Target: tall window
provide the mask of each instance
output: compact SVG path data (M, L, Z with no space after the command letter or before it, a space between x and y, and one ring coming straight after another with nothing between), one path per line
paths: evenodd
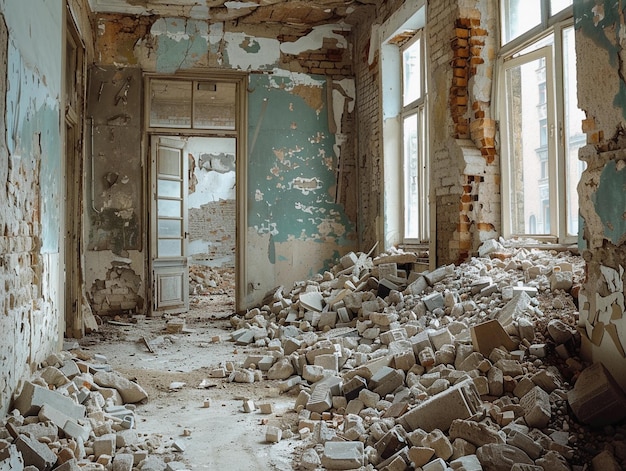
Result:
M583 114L576 106L576 71L573 24L571 17L571 1L555 1L501 0L503 54L501 58L499 113L501 122L503 177L503 231L505 236L531 236L561 243L574 243L578 232L578 203L576 187L584 168L578 160L578 150L586 141L581 129ZM539 18L533 17L532 12L539 12Z
M428 217L428 179L426 123L424 83L425 73L422 34L417 34L414 38L402 47L402 120L403 159L404 177L404 240L419 243L428 241L429 224Z

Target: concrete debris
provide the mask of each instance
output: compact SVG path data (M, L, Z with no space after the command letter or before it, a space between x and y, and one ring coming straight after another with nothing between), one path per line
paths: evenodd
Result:
M572 469L572 464L599 454L576 448L583 430L568 413L568 402L580 419L602 417L599 402L608 401L626 410L607 379L581 392L571 386L585 380L584 364L576 354L580 346L572 287L581 281L584 262L568 253L518 249L496 241L484 243L481 256L458 266L444 266L430 272L415 272L416 260L398 250L373 259L364 253L349 253L331 270L305 281L295 283L290 293L282 287L264 299L266 304L230 320L234 330L231 340L239 344L242 338L254 338L255 346L271 350L275 364L262 372L257 360L247 362L246 368L261 372L261 379L274 379L282 393L294 394L298 420L282 425L307 443L297 464L304 469L350 469L495 470ZM266 333L265 339L257 335L260 329ZM596 460L610 461L603 455Z
M135 427L135 403L147 400L147 395L141 386L110 370L104 371L98 367L106 363L106 358L99 356L86 360L90 356L69 343L73 352L63 351L49 357L29 381L24 381L21 391L13 399L13 409L0 426L0 469L15 470L31 470L80 471L95 470L130 471L134 469L165 469L164 458L151 456L156 449L167 456L167 462L173 462L177 452L182 451L173 444L157 444L161 438L145 435L140 439ZM156 468L149 463L158 463Z

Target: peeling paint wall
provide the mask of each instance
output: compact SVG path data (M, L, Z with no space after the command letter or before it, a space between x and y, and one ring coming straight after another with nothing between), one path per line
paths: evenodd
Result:
M482 241L497 235L500 229L500 171L495 139L496 128L491 109L491 87L496 54L497 0L442 0L435 2L427 2L425 38L427 46L429 144L431 201L434 205L434 230L430 236L436 238L436 253L431 254L437 265L459 262L474 254ZM390 220L396 220L403 215L389 215L390 211L402 211L394 205L383 207L381 194L385 189L383 183L383 133L387 124L381 122L380 109L389 98L385 98L380 74L381 66L380 52L377 48L381 28L393 12L403 8L402 2L386 2L361 21L355 34L355 72L357 79L358 152L361 214L359 232L363 247L371 247L389 233ZM397 143L392 142L393 153L397 153Z
M294 281L318 272L333 264L339 256L356 248L357 191L353 139L355 88L352 73L352 51L347 27L331 25L299 30L267 25L252 27L245 31L235 23L178 18L153 19L114 15L99 15L96 20L96 48L100 65L125 68L138 66L142 71L172 74L181 71L208 70L250 71L248 90L248 203L247 228L241 228L247 239L246 268L249 285L244 287L247 304L259 302L267 291L281 284L288 285Z
M62 288L63 268L60 253L63 192L64 185L60 111L63 15L63 3L34 0L15 2L0 1L0 122L5 132L0 133L0 204L2 214L0 218L0 291L0 330L2 337L0 344L0 415L8 411L10 398L21 378L59 346L64 323L60 292Z
M579 296L580 319L579 328L583 341L584 353L587 358L603 362L622 386L626 389L626 322L624 300L624 271L626 264L626 136L624 125L626 117L626 80L623 67L626 50L623 40L626 29L626 7L618 0L593 1L589 0L576 0L574 4L576 39L578 94L579 107L587 113L582 127L587 137L587 145L580 150L580 156L587 164L578 187L580 211L583 222L581 246L586 264L586 278Z
M143 251L147 241L144 226L144 159L141 146L141 127L142 79L141 71L135 67L120 68L108 66L90 68L87 117L87 129L86 184L87 192L85 204L86 223L85 280L88 298L93 311L100 315L124 312L144 312L145 282Z

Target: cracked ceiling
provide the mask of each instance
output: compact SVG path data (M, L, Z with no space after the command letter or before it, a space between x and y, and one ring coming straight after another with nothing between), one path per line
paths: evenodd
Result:
M351 23L350 18L366 7L375 7L386 0L251 0L243 1L221 0L89 0L91 8L96 13L117 13L135 15L173 16L218 21L235 21L241 24L257 25L269 23L298 26L312 26L327 24Z

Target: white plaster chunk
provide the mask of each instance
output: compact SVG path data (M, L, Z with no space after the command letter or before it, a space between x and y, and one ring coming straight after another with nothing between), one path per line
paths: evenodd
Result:
M275 65L280 60L280 44L278 40L269 38L253 38L244 33L226 32L224 35L226 56L228 57L229 65L233 68L243 70L265 70ZM258 52L251 53L241 46L244 44L249 43L253 41L259 48Z

